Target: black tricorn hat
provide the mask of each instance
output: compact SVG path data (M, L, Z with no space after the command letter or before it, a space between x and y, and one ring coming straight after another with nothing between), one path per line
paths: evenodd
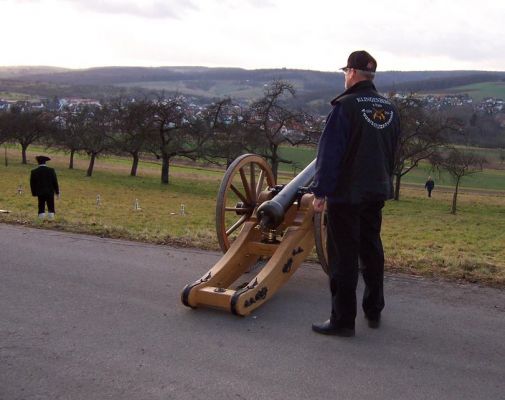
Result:
M40 164L44 164L46 162L52 160L49 157L41 155L35 157L39 165Z
M356 51L350 54L348 58L347 65L340 69L345 70L346 68L350 68L375 73L377 67L377 63L375 59L367 52L363 50L359 51Z

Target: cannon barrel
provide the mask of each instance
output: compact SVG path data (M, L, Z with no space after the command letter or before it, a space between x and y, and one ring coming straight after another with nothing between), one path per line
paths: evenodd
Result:
M283 222L285 213L291 206L298 196L299 189L302 187L307 187L313 180L315 173L315 166L316 160L313 160L308 166L299 173L296 177L283 187L281 191L270 200L265 202L259 206L257 213L262 228L275 229Z

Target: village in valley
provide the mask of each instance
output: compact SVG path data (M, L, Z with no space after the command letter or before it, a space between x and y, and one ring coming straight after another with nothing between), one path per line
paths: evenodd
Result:
M394 93L391 98L399 101L411 98L417 99L426 110L443 111L464 108L476 113L492 116L501 128L505 128L505 99L489 97L484 98L480 101L474 101L469 94L448 94L443 95L408 93ZM17 100L0 98L0 112L7 111L14 107L22 111L46 111L57 112L65 110L77 111L86 107L102 107L103 100L88 98L71 97L53 98L42 98L27 100ZM197 116L204 111L206 106L201 99L178 94L177 97L184 106L184 113L190 117ZM304 131L304 125L316 124L321 125L324 121L327 115L318 115L301 125L292 123L283 128L283 132L296 135ZM223 123L227 124L232 123L233 113L223 116ZM235 105L236 111L247 103L242 100ZM129 100L135 102L134 98Z

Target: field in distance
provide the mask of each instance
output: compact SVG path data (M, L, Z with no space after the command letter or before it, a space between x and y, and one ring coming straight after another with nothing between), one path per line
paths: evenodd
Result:
M457 86L450 89L439 92L437 94L468 94L474 101L479 102L486 98L505 99L505 82L501 81L497 82L487 82L477 83L461 86Z

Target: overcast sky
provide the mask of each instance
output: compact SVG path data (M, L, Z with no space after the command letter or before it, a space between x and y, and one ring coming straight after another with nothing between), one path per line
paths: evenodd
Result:
M0 0L0 29L2 36L0 47L0 65L47 65L77 68L97 66L165 66L188 65L254 68L294 68L333 71L344 65L350 51L366 49L378 60L378 70L505 70L505 0L245 0Z

